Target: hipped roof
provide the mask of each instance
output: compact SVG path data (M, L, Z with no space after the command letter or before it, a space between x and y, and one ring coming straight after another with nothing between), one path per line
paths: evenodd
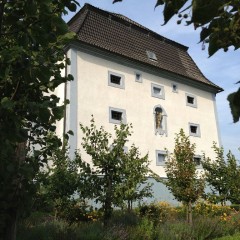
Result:
M188 53L188 48L183 45L166 38L158 34L128 18L122 15L102 10L95 7L89 4L85 4L83 8L68 22L69 29L77 34L77 39L81 42L100 48L135 61L137 61L147 65L150 65L162 71L166 71L207 85L213 88L217 92L224 90L213 83L205 77ZM156 53L157 61L150 60L147 55L147 50Z

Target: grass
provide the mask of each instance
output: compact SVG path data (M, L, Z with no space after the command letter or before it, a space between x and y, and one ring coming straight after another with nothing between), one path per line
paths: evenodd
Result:
M103 228L101 221L85 222L79 222L69 225L66 221L60 220L56 221L49 215L39 213L35 213L27 219L21 222L18 228L17 240L30 240L34 239L43 240L97 240L159 240L209 240L213 239L226 240L235 240L240 239L240 215L237 211L234 214L217 211L203 215L195 213L194 218L193 226L188 225L185 221L183 213L183 209L174 209L173 207L160 205L157 205L153 207L151 206L147 212L144 208L144 214L138 209L132 212L115 211L113 216L108 226Z
M213 239L216 240L239 240L240 238L240 233L236 233L238 234L235 234L231 236L226 236L219 238Z

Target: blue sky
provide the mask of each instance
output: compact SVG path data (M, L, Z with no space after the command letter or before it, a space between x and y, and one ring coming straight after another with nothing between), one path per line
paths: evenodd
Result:
M122 14L163 36L189 47L188 51L190 55L207 78L224 89L224 92L217 94L217 101L218 117L222 143L226 154L230 149L240 161L240 152L238 149L240 146L239 136L240 138L240 122L235 124L233 122L228 103L226 99L229 93L236 91L240 85L236 85L235 83L240 80L240 50L235 51L232 49L225 53L222 49L210 58L208 58L207 48L203 52L201 44L197 44L199 41L199 30L194 30L192 25L187 27L182 24L177 26L176 22L178 18L173 18L167 25L163 26L162 7L158 7L154 10L156 0L123 0L123 2L112 4L112 0L79 0L81 7L86 3L88 3L105 10ZM63 18L67 21L75 14L71 13Z

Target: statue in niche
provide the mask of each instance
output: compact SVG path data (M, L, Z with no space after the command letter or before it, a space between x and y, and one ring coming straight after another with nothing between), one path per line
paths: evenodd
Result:
M156 129L161 129L162 128L162 124L163 116L162 109L160 108L156 108L155 113L155 119L156 125Z

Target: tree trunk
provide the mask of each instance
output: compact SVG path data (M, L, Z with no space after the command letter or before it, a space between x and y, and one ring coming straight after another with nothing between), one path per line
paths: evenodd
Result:
M22 185L21 180L22 182L22 177L20 176L13 176L12 179L12 183L9 183L13 186L11 195L8 196L8 200L11 205L10 206L7 210L7 213L9 216L8 220L5 223L4 240L15 240L16 238L16 232L18 216L19 207L21 199L20 198L20 191L22 191ZM25 156L26 144L24 141L23 143L19 143L16 147L14 160L17 167L21 167L20 166L25 160Z
M106 194L106 196L104 204L104 214L103 219L104 217L103 222L104 226L106 226L107 225L112 213L112 183L111 179L108 179L108 184Z
M16 240L16 234L17 218L17 209L12 209L12 213L10 215L10 219L8 220L6 229L5 234L4 240Z
M190 200L189 203L187 205L187 223L191 225L192 225L192 204Z

